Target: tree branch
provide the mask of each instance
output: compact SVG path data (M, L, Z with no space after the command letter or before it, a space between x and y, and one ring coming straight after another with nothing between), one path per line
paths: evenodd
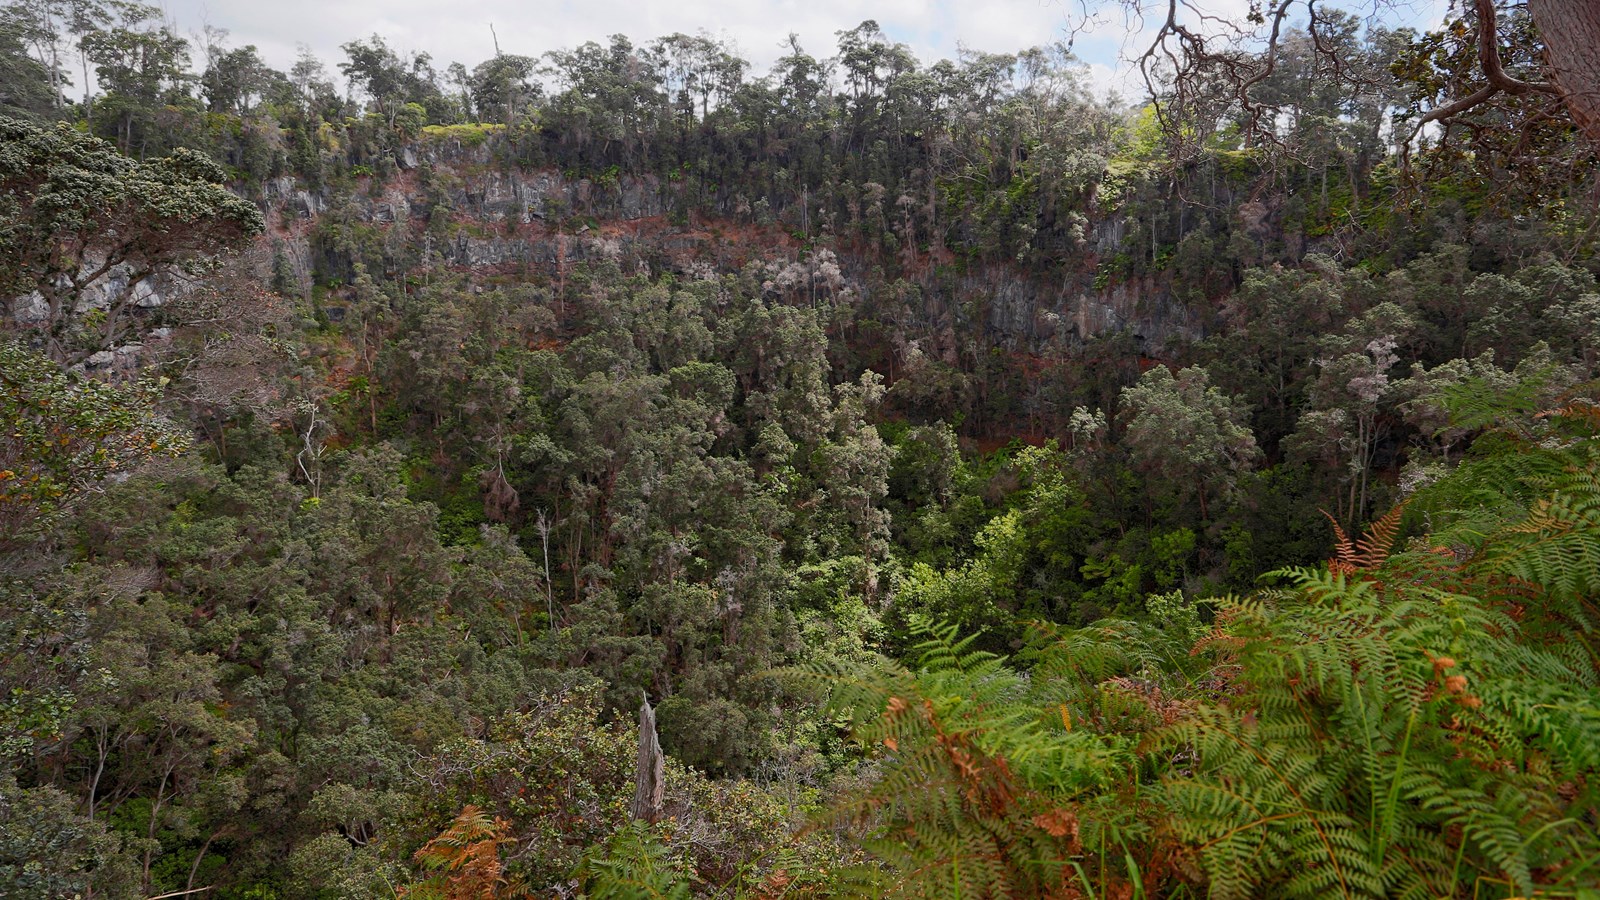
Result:
M1544 93L1561 96L1561 89L1553 84L1541 82L1528 82L1515 78L1505 71L1500 55L1496 11L1493 0L1473 0L1478 19L1478 55L1481 68L1489 83L1471 94L1430 111L1419 119L1406 142L1407 148L1428 123L1447 120L1487 102L1502 92L1518 97L1531 93Z
M1479 22L1478 44L1480 65L1490 84L1499 90L1515 96L1535 92L1561 95L1561 89L1554 84L1539 82L1527 82L1514 78L1505 71L1500 56L1496 12L1493 0L1474 0Z

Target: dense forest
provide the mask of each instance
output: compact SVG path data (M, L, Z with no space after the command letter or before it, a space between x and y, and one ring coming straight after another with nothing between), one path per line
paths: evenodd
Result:
M497 53L469 68L366 36L280 72L218 28L187 35L156 8L122 0L9 0L0 10L0 890L6 898L1223 898L1600 898L1600 58L1600 17L1580 0L1457 3L1436 31L1402 29L1312 0L1275 0L1205 36L1177 2L1137 67L1147 93L1097 97L1066 42L927 62L867 20L821 50L792 39L765 74L709 32Z

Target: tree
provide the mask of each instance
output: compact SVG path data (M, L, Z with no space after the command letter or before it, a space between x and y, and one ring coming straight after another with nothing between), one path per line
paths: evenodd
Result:
M28 54L25 41L26 33L22 25L4 16L8 9L0 12L0 115L42 119L54 113L61 101L49 68Z
M1307 380L1315 375L1310 359L1317 353L1316 336L1341 329L1353 306L1374 290L1355 272L1345 272L1324 257L1309 257L1303 269L1256 269L1245 273L1243 281L1220 306L1223 325L1209 340L1211 361L1207 368L1219 386L1252 404L1254 429L1259 442L1271 453L1294 425Z
M208 47L209 64L199 80L210 111L216 112L229 112L247 116L275 79L281 80L283 76L269 68L261 58L254 44L229 50L218 46Z
M65 38L79 7L91 5L78 0L14 0L0 8L0 48L13 41L20 59L6 59L12 50L0 50L6 77L0 83L9 86L3 90L21 93L37 91L47 114L55 114L61 107L64 87L69 83L64 68L63 54ZM32 80L43 77L42 85ZM20 78L15 83L10 80L14 75ZM29 65L23 65L21 60L28 60ZM31 51L31 59L25 55Z
M22 788L8 772L0 772L0 818L7 826L0 830L0 894L21 900L51 900L62 897L133 896L138 890L138 874L131 860L120 853L120 840L101 823L79 815L70 796L52 787Z
M650 44L644 57L658 68L666 94L675 111L682 113L687 122L694 121L696 98L700 106L699 118L703 121L710 117L712 97L718 98L718 105L728 100L737 88L748 64L730 53L724 44L702 32L694 36L677 33L660 38Z
M541 96L542 88L531 80L537 69L537 61L530 57L512 54L500 54L478 65L467 79L466 86L470 93L472 108L480 119L486 116L498 116L500 121L509 125L515 123L527 104Z
M1549 63L1554 80L1575 120L1593 142L1600 143L1600 9L1582 0L1529 0L1528 9L1537 24L1549 52ZM1489 70L1486 62L1486 74L1505 91L1510 89ZM1484 0L1478 0L1480 15L1485 23L1494 21L1483 13Z
M298 45L297 58L288 75L288 80L295 90L303 107L309 109L313 104L326 105L337 98L332 83L328 78L323 62L313 54L307 45Z
M646 143L645 137L661 119L669 100L660 90L660 73L639 54L627 36L613 35L606 47L590 41L572 51L553 51L545 54L550 63L546 71L565 89L551 101L550 112L557 127L563 131L563 139L575 141L581 147L601 138L600 160L612 144L621 144L621 161L630 168L641 160L635 156Z
M36 532L82 498L97 491L106 478L132 471L142 461L156 454L177 454L187 446L187 438L155 412L155 393L150 387L118 388L72 374L62 373L50 359L0 338L0 554L17 547L20 540Z
M375 33L368 41L351 41L340 46L348 58L337 66L347 78L352 89L364 92L378 114L382 116L388 127L394 128L406 104L415 103L429 110L430 118L443 101L430 54L418 52L404 59Z
M160 22L160 9L137 3L121 3L114 6L118 19L114 27L91 31L82 36L81 45L87 61L94 63L98 82L105 95L96 102L112 113L116 123L116 141L122 150L143 157L155 132L154 121L158 108L186 96L191 78L188 42Z
M100 140L64 126L46 129L9 118L0 123L0 296L25 295L8 326L41 343L46 353L60 363L76 364L129 338L139 309L161 303L150 282L159 275L193 271L219 253L242 244L265 227L258 208L225 189L222 168L196 152L182 149L165 158L135 162Z
M1198 498L1200 519L1208 518L1208 498L1231 493L1237 476L1254 464L1260 454L1253 435L1246 426L1246 410L1239 402L1212 385L1204 367L1183 368L1175 377L1165 366L1156 366L1143 375L1138 383L1123 390L1121 397L1124 439L1138 469L1155 485L1162 485L1176 497L1185 499L1192 491Z
M227 714L216 657L196 650L202 634L184 626L183 617L190 613L157 595L136 600L125 596L111 600L96 611L90 666L117 673L80 697L75 730L57 749L66 750L81 740L92 768L83 803L89 819L102 815L136 836L131 849L141 853L143 885L146 895L179 886L155 881L154 863L168 841L189 841L209 830L213 837L238 809L244 797L242 776L232 764L254 746L254 719L239 720Z
M1388 430L1388 423L1380 413L1390 404L1394 387L1389 375L1400 358L1396 352L1415 328L1414 318L1397 304L1384 301L1349 323L1344 334L1327 336L1322 345L1325 356L1317 361L1322 371L1309 389L1306 403L1295 432L1285 443L1292 452L1313 457L1319 455L1348 483L1347 496L1338 499L1337 511L1346 523L1364 521L1369 504L1369 488L1377 451Z
M1329 79L1360 89L1374 88L1383 74L1350 62L1337 41L1326 38L1344 17L1325 0L1275 0L1255 6L1242 21L1217 15L1203 3L1169 0L1156 6L1154 38L1136 59L1177 158L1188 158L1202 146L1219 116L1236 115L1246 147L1283 147L1280 124L1285 105L1266 90L1281 66L1293 59L1291 19L1302 12L1315 39L1310 49ZM1453 82L1447 91L1433 93L1412 120L1412 139L1430 122L1449 123L1464 114L1492 104L1497 108L1541 96L1559 100L1559 110L1596 144L1600 143L1600 13L1589 0L1529 0L1525 10L1534 27L1524 36L1536 44L1529 56L1536 69L1530 73L1509 68L1502 53L1504 23L1521 15L1518 0L1474 0L1461 4L1461 17L1447 24L1445 33L1466 38L1472 77ZM1118 0L1129 17L1145 28L1145 6L1128 0Z
M1431 121L1448 121L1504 95L1513 98L1541 94L1560 98L1571 118L1592 142L1600 143L1600 52L1595 43L1600 40L1600 13L1582 0L1534 0L1527 4L1527 12L1538 30L1536 40L1543 45L1543 52L1534 54L1535 59L1541 58L1549 80L1530 79L1508 68L1502 54L1501 18L1508 12L1518 12L1516 5L1495 0L1472 0L1471 11L1463 16L1472 25L1478 73L1483 80L1474 90L1457 96L1425 113L1417 122L1417 128Z

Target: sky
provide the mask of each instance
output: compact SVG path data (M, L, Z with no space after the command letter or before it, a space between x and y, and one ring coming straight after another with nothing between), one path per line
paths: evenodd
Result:
M661 0L251 0L154 0L183 33L199 32L204 24L229 30L232 45L255 44L268 63L285 71L295 61L297 44L307 44L335 74L343 42L377 33L399 51L427 51L440 71L453 60L471 67L495 54L495 35L503 52L534 56L622 32L638 43L675 32L693 33L703 30L734 45L760 76L781 54L786 35L797 33L805 50L820 59L834 55L837 33L873 18L891 39L906 44L926 63L955 56L959 47L988 52L1011 52L1064 39L1083 16L1082 0ZM1138 93L1138 83L1126 60L1149 42L1109 1L1087 0L1090 8L1104 7L1099 25L1074 37L1073 49L1089 68L1089 81L1099 95L1113 90L1132 100ZM1383 2L1385 23L1429 27L1441 20L1446 0L1351 0L1351 11ZM1249 0L1197 0L1207 11L1241 20Z

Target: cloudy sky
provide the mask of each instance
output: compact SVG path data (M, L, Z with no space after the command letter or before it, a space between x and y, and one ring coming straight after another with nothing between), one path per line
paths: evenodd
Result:
M494 54L491 24L504 52L534 55L623 32L638 43L669 33L705 31L732 42L761 75L781 53L780 46L789 32L799 34L804 48L819 59L834 54L835 33L874 18L891 38L909 45L924 62L955 56L958 46L993 52L1009 52L1062 39L1081 16L1080 0L674 0L248 0L156 0L184 34L208 25L229 30L234 44L255 43L270 64L287 69L296 55L296 44L306 44L333 69L341 43L377 32L399 50L427 50L439 68L454 60L470 67ZM1073 49L1090 67L1092 82L1102 90L1132 88L1127 65L1121 61L1140 42L1138 32L1121 14L1104 16L1100 25L1076 37ZM1386 22L1426 27L1438 21L1447 0L1400 0L1402 6L1384 11ZM1202 0L1207 11L1239 16L1248 0ZM1352 11L1375 0L1351 0ZM1111 4L1089 0L1091 7Z

